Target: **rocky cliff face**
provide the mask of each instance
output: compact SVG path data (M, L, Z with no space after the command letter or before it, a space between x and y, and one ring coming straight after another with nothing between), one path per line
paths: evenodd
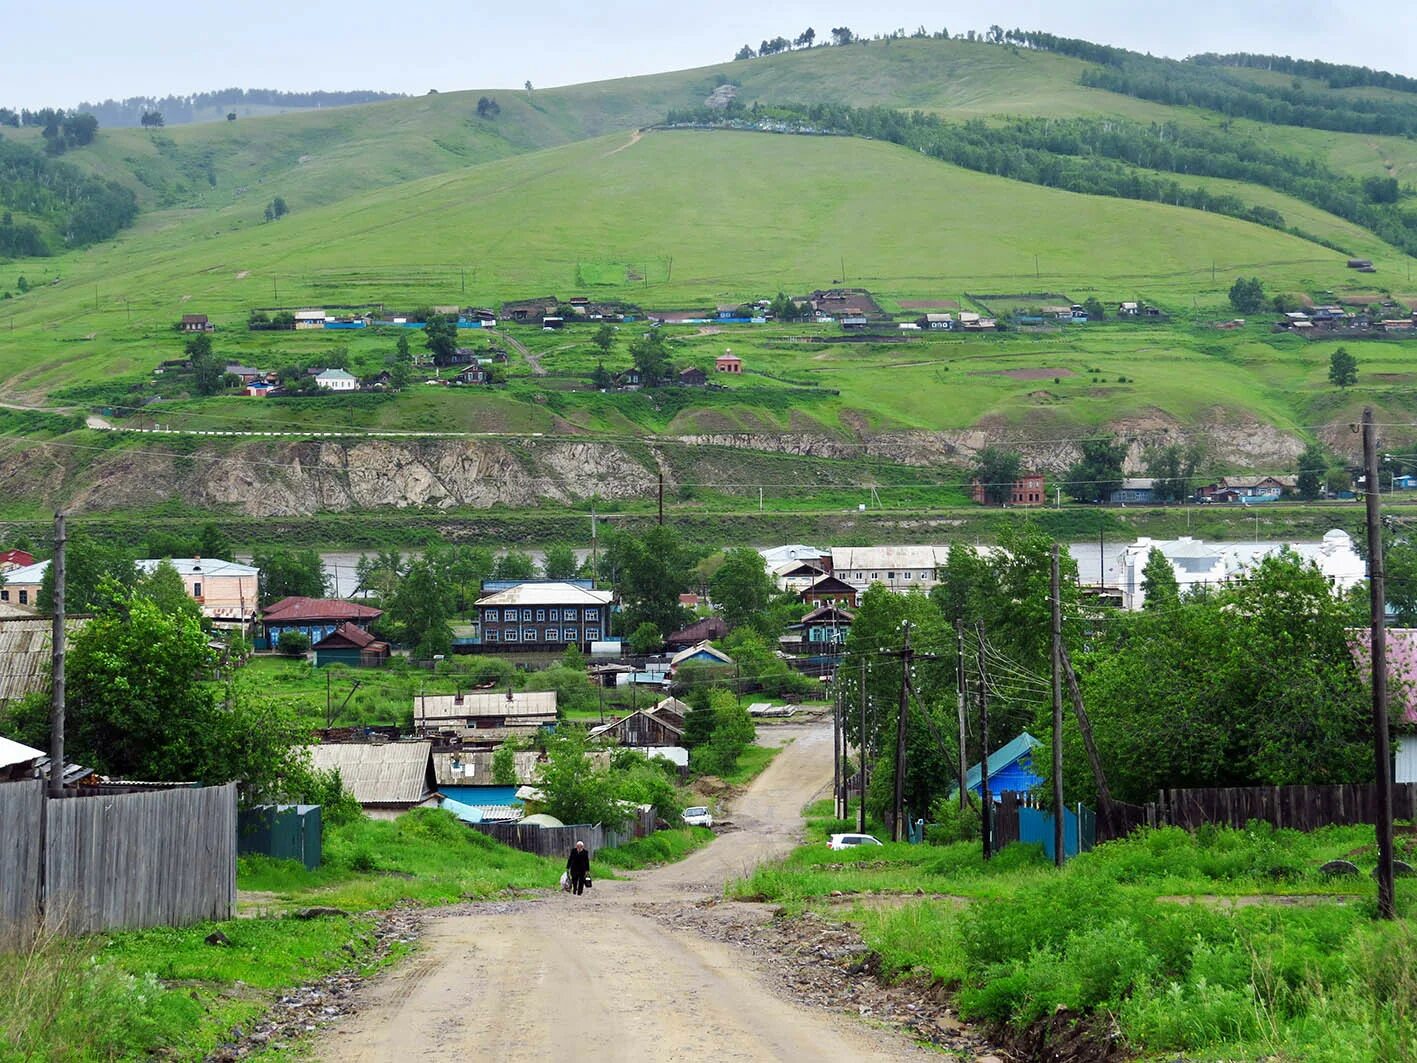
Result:
M176 437L147 439L95 452L42 444L0 454L0 491L10 498L90 512L153 507L175 499L196 507L233 510L254 517L306 516L321 512L353 512L402 507L438 510L503 506L522 508L601 497L608 500L653 498L661 471L670 490L679 486L673 470L694 465L664 459L666 446L714 448L715 466L723 466L725 451L745 450L847 461L865 459L928 467L965 467L984 446L1003 442L1022 451L1026 465L1057 476L1077 458L1077 444L1066 440L1026 442L1017 428L985 426L965 431L888 433L851 439L827 435L727 434L697 435L641 444L559 439L484 440L225 441ZM1228 468L1289 469L1303 446L1299 438L1261 424L1215 424L1204 428L1213 461ZM1159 417L1117 423L1111 429L1130 442L1129 469L1140 470L1145 447L1188 439L1178 424ZM1057 434L1075 437L1083 433L1075 429Z

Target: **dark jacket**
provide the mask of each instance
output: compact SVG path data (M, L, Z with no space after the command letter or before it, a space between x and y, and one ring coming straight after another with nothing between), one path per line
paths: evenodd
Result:
M589 850L572 849L567 860L567 871L573 876L585 876L589 874L590 864L590 854Z

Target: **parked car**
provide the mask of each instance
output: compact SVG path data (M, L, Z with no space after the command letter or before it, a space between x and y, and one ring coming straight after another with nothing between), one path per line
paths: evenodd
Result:
M827 843L829 849L839 851L860 846L881 846L881 842L873 836L865 834L846 833L831 835Z
M694 826L713 827L713 817L706 806L694 806L685 809L682 814L682 819L685 825Z

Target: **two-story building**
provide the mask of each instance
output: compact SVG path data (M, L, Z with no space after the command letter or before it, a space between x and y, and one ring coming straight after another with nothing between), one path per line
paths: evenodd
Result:
M613 592L594 589L590 581L532 580L486 594L475 603L478 620L480 649L491 650L557 651L573 644L584 651L608 636Z
M836 547L831 550L831 574L839 580L861 591L873 584L882 584L892 591L905 592L913 589L927 592L937 583L937 572L948 562L948 546L907 545L903 546ZM837 600L840 605L855 606L858 602ZM825 604L818 599L815 604Z
M188 594L199 604L204 615L214 620L243 621L254 619L258 610L259 593L258 589L259 569L250 565L210 558L143 559L135 563L140 573L149 574L167 559L181 578Z

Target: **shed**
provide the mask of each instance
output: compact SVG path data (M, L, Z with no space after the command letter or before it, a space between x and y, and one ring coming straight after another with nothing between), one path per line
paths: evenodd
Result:
M307 870L316 870L322 862L322 808L317 805L260 805L240 810L237 819L237 851L242 854L255 853L278 859L299 861Z
M639 710L620 719L591 729L588 733L589 738L632 747L666 747L682 745L683 727L669 722L668 715L648 710Z
M419 694L413 701L414 728L431 730L446 729L477 731L524 728L534 732L537 727L555 725L557 714L557 696L555 691L528 691L494 690L442 695Z
M344 622L313 645L316 667L323 667L330 664L342 664L354 667L380 667L386 665L391 655L389 644L379 640L371 633L353 623Z
M695 663L713 665L733 665L733 658L704 641L680 651L671 658L670 665L671 672L686 663Z
M669 635L665 640L670 649L682 649L712 640L725 637L728 632L726 622L719 616L711 616L699 620Z
M344 786L373 818L390 819L415 807L432 807L435 784L431 752L433 743L427 741L323 744L309 747L313 768L323 771L338 770Z
M997 799L1003 792L1027 792L1041 784L1044 780L1033 768L1033 752L1041 743L1027 732L1023 732L1009 743L997 750L988 758L989 780L991 799ZM967 771L966 787L976 795L981 795L982 764L976 764Z

